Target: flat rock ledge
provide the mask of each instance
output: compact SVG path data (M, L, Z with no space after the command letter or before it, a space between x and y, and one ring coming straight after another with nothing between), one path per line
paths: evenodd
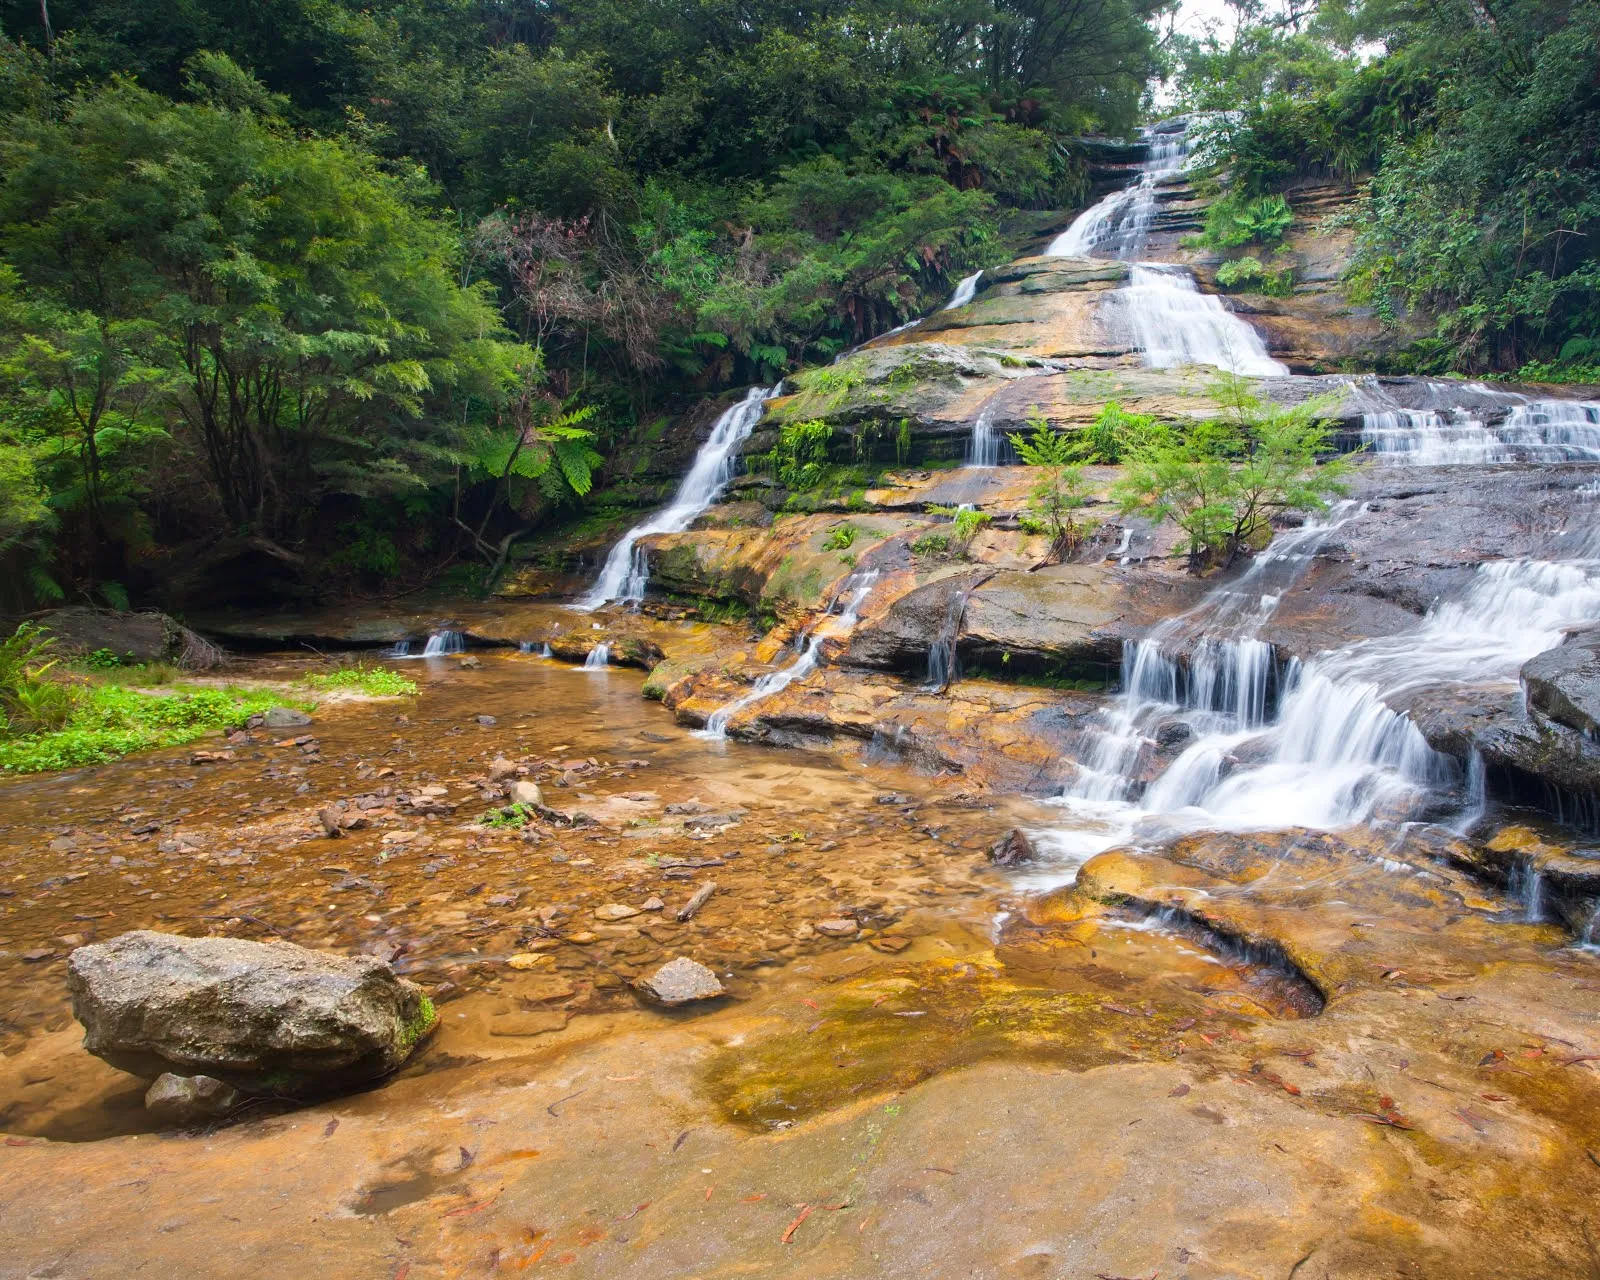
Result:
M209 1077L247 1094L298 1098L322 1096L378 1079L399 1067L438 1022L433 1006L420 987L397 976L387 964L373 958L333 956L285 942L262 943L228 938L193 938L142 930L73 951L67 975L75 1015L86 1029L84 1048L117 1068L150 1080L166 1074Z

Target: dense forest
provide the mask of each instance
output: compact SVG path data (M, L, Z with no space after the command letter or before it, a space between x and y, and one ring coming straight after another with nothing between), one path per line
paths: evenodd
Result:
M0 606L17 612L63 600L172 600L229 565L241 599L265 564L323 594L398 589L429 580L476 587L524 529L579 513L617 447L689 400L821 362L932 307L964 275L1012 256L1027 235L1059 223L1089 195L1085 135L1126 135L1160 113L1208 112L1203 156L1221 212L1239 219L1302 180L1334 178L1360 189L1350 290L1414 333L1396 367L1599 380L1600 0L1340 0L1272 6L1238 0L1234 26L1208 40L1171 35L1168 0L304 0L11 0L0 7Z

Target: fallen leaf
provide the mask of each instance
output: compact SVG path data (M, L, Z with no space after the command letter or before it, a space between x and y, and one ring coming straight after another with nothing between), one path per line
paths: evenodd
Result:
M1168 1097L1186 1097L1191 1091L1191 1086L1186 1083L1175 1086L1169 1093Z
M446 1212L443 1216L447 1218L461 1216L470 1216L481 1212L492 1206L498 1198L499 1194L498 1190L494 1195L485 1200L481 1201Z
M782 1243L787 1244L791 1242L794 1235L798 1229L813 1212L813 1205L801 1205L800 1211L794 1219L789 1223L782 1236Z

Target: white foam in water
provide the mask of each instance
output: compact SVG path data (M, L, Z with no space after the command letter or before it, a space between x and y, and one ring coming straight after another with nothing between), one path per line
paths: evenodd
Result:
M670 505L633 528L611 550L594 587L572 606L589 612L610 601L636 602L643 599L648 578L648 566L638 540L653 534L682 532L720 497L732 475L734 454L761 418L764 402L776 393L779 387L753 387L743 401L729 408L718 419L709 438L702 446Z
M610 649L607 643L602 642L589 651L583 665L583 669L589 671L598 671L608 669L610 660Z
M978 284L984 272L981 270L962 279L958 284L950 299L942 309L946 311L953 310L970 303L976 294Z
M778 693L796 681L805 678L820 664L822 640L830 636L839 636L852 631L859 620L859 612L879 577L879 570L865 569L851 575L846 581L840 595L848 592L846 609L834 626L828 628L825 635L820 625L802 638L800 655L789 666L759 678L747 693L713 712L702 730L696 731L695 736L716 740L725 740L727 727L733 716L748 706ZM824 622L831 616L831 604L829 613L824 615Z

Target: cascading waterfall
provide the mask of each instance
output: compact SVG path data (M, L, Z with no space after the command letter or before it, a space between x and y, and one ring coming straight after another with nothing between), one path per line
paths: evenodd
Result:
M1104 257L1134 261L1141 253L1157 208L1157 191L1161 183L1180 176L1186 166L1189 152L1186 129L1166 132L1144 131L1151 148L1137 180L1132 185L1112 193L1079 215L1072 225L1046 247L1045 256L1078 257Z
M941 692L960 676L957 642L970 595L994 574L986 573L973 578L951 594L940 631L929 651L927 677L921 689L925 692Z
M992 469L999 465L1001 445L1001 435L994 430L995 408L992 403L985 405L974 422L966 465L973 468Z
M1193 276L1186 268L1162 264L1132 265L1128 284L1106 297L1109 326L1115 332L1128 334L1150 367L1167 368L1185 365L1208 365L1245 376L1267 377L1288 375L1288 367L1271 358L1261 335L1228 309L1219 297L1201 293Z
M1162 639L1198 617L1241 617L1239 604L1211 601L1150 639L1129 647L1122 691L1086 754L1078 781L1060 803L1088 819L1088 829L1046 834L1045 840L1071 867L1153 821L1161 828L1277 829L1293 825L1330 830L1380 816L1409 820L1455 795L1460 824L1482 812L1484 784L1481 762L1463 772L1454 760L1433 750L1412 721L1389 704L1400 695L1429 685L1514 683L1524 661L1560 643L1567 629L1600 618L1600 561L1509 560L1485 563L1464 598L1439 605L1411 632L1363 641L1277 668L1278 708L1274 717L1266 693L1273 660L1248 638L1204 639L1193 649L1186 672L1162 651ZM1134 802L1142 763L1165 725L1181 726L1189 744Z
M589 651L583 664L583 669L589 671L607 670L610 663L610 648L608 643L602 642Z
M726 740L727 727L733 716L750 705L779 693L793 683L808 676L820 664L822 640L826 638L820 626L812 628L800 638L800 654L789 666L759 678L747 693L713 712L702 729L695 735L713 740ZM859 620L859 612L880 576L877 569L863 569L851 575L824 615L823 622L830 618L839 598L846 598L848 603L836 626L829 628L827 634L835 637L850 632Z
M941 309L945 311L953 310L966 305L972 301L976 293L978 284L985 272L981 270L961 279L948 302Z
M529 654L545 658L553 658L553 653L548 642L521 641L518 645L519 652L523 654Z
M744 400L725 411L716 422L709 438L701 447L670 505L633 528L611 550L594 587L572 606L578 610L591 611L613 600L634 603L643 599L648 578L648 563L638 542L649 535L682 532L719 498L732 476L735 451L750 434L761 417L765 401L777 394L781 384L769 388L753 387Z
M1548 463L1572 461L1600 461L1600 403L1544 400L1515 404L1500 423L1494 425L1460 407L1443 413L1430 410L1398 410L1365 414L1362 418L1362 442L1385 461L1424 466L1484 465L1517 461Z
M384 656L392 658L428 658L458 654L465 651L465 633L448 629L430 633L426 641L422 652L418 654L411 652L411 642L407 640L398 641L391 649L385 651Z
M1202 294L1190 270L1180 266L1142 261L1145 245L1159 205L1158 192L1162 184L1182 175L1188 160L1187 126L1175 131L1145 131L1151 150L1137 181L1086 210L1046 249L1046 256L1105 257L1133 263L1128 284L1108 295L1105 304L1108 327L1137 347L1151 367L1164 368L1187 364L1212 365L1244 376L1287 376L1287 367L1271 358L1260 335L1215 296Z

